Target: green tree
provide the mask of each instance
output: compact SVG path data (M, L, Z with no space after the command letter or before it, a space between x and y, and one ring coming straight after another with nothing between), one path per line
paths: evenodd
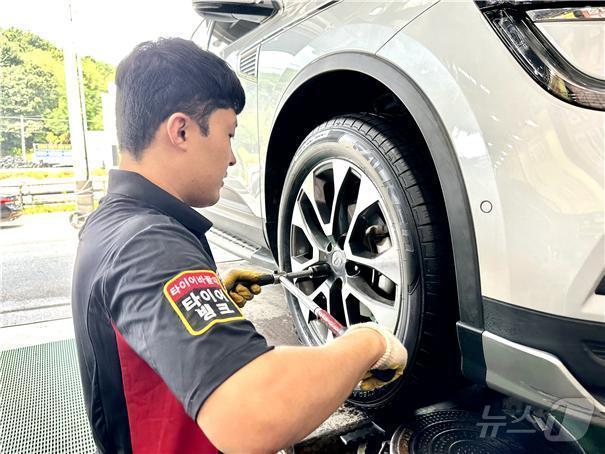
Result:
M107 87L109 82L114 80L115 74L115 70L113 66L96 60L87 56L81 59L83 77L84 81L85 100L87 120L87 126L89 130L103 130L102 104L101 93L107 91Z
M30 149L33 142L65 143L69 141L69 131L63 57L63 52L50 42L30 32L14 28L0 29L0 138L2 151L11 150L15 153L20 151L20 124L18 119L1 117L12 117L25 116L42 117L44 121L32 120L28 121L26 127L26 145ZM103 130L101 93L107 90L108 83L114 79L115 67L88 57L81 58L88 130Z
M29 62L18 65L14 65L3 68L0 77L0 91L2 98L2 116L7 118L2 118L2 149L20 149L21 139L19 119L9 117L18 117L22 115L26 117L43 117L50 114L57 104L58 95L57 84L53 74L41 67ZM45 137L44 124L41 119L29 118L25 130L25 136L27 147L31 147L33 141L40 141Z
M19 152L21 147L20 122L18 116L26 116L25 127L26 148L31 148L33 142L43 142L47 133L46 119L58 106L61 95L65 95L62 53L56 46L32 33L13 28L0 30L0 43L2 50L0 54L0 117L0 136L3 151L8 150L14 153ZM62 129L68 127L65 120Z

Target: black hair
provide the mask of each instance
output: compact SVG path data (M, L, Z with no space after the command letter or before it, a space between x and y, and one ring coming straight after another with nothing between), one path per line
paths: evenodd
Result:
M162 122L175 112L182 112L192 117L198 124L203 134L208 135L208 119L214 110L221 108L232 108L238 115L245 105L245 93L235 73L224 60L198 47L194 42L179 38L161 38L156 41L148 41L138 44L131 53L119 63L116 73L116 116L118 140L121 151L127 151L138 159L145 148L150 144L157 129Z

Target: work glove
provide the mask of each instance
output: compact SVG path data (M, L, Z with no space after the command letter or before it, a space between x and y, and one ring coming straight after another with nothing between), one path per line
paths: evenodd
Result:
M345 336L360 329L371 329L380 334L385 341L386 349L381 358L365 373L360 382L359 386L362 391L373 391L395 381L402 375L407 363L407 351L401 342L394 335L384 328L376 323L370 322L350 326L347 330Z
M257 284L260 277L263 273L246 270L235 269L228 272L226 276L223 280L223 283L231 298L241 309L248 301L261 292L261 287Z

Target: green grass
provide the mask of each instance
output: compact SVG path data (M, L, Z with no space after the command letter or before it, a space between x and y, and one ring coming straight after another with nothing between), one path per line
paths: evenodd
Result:
M59 178L74 178L74 173L72 169L59 168L57 169L4 169L0 170L0 180L5 179L33 178L34 179Z
M27 178L40 179L38 180L49 178L73 178L75 174L73 169L66 168L26 169L18 169L0 169L0 180L5 179L14 179ZM92 177L105 176L109 173L107 169L96 168L98 169L92 169L91 174Z
M76 210L76 206L75 203L63 203L59 204L45 204L41 205L25 206L23 209L23 215L34 214L48 213L59 212L72 212Z
M91 174L91 176L95 177L96 176L106 176L108 175L108 171L107 169L99 168L95 168L97 169L92 169Z
M34 205L24 206L23 211L23 215L32 214L50 213L59 212L72 212L76 211L76 204L72 202L73 203L62 203L48 204ZM99 206L99 200L93 200L93 210Z

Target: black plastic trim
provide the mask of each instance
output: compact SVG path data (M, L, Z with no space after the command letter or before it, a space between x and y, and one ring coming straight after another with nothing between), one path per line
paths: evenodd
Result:
M519 9L531 9L560 8L568 6L578 7L579 5L586 6L594 4L596 1L586 3L576 0L474 0L480 10L484 11L492 9L496 9L506 7L513 7Z
M383 84L395 94L409 111L419 128L428 147L436 169L444 197L451 235L461 321L470 326L483 328L483 315L476 241L469 202L465 185L453 146L439 116L430 101L410 77L392 64L376 55L358 52L344 52L327 55L309 64L297 74L283 95L271 128L279 120L279 115L298 89L315 77L329 72L346 70L358 72L372 77Z
M274 15L280 8L278 3L274 1L266 2L250 2L250 4L233 2L219 2L221 1L210 2L203 0L193 0L192 4L195 12L202 17L213 20L233 22L233 20L244 19L248 16L253 17L265 18L263 20Z
M484 302L485 330L514 342L543 351L548 352L558 357L581 383L588 389L605 390L605 359L600 358L593 350L595 345L605 345L605 323L589 321L553 315L513 305L485 297Z
M595 291L596 294L601 295L605 295L605 278L604 276L598 285Z
M482 340L482 331L458 321L456 326L458 339L462 358L462 372L465 377L479 384L486 385L486 366Z

